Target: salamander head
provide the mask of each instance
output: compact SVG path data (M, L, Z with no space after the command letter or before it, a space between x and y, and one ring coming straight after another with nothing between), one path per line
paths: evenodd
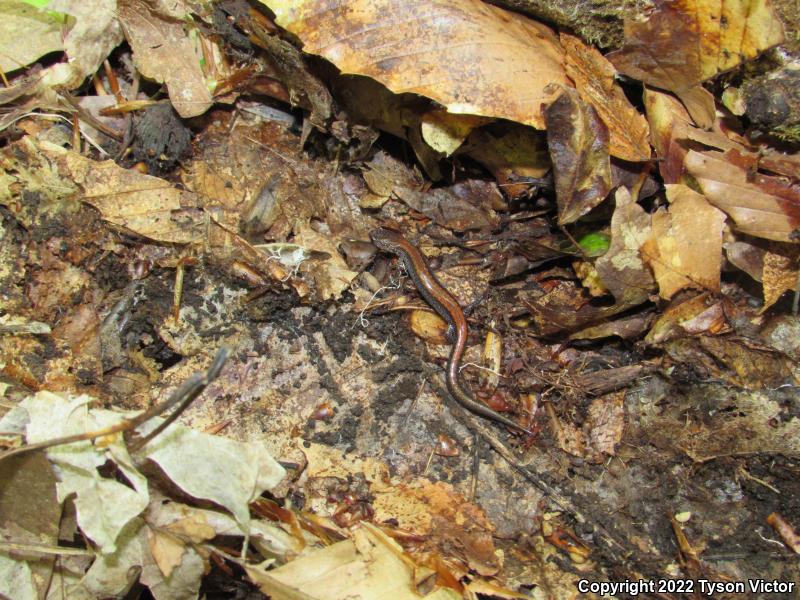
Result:
M381 250L394 253L397 248L401 247L405 240L399 233L388 229L379 228L371 231L370 236L372 243Z

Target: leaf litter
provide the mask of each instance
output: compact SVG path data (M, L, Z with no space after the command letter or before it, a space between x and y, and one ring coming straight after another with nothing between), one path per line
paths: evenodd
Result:
M53 2L44 13L0 7L6 16L36 20L28 55L4 53L4 141L0 154L0 430L5 451L0 456L0 594L13 598L196 597L232 592L280 598L572 598L579 579L695 578L796 580L796 501L798 346L798 153L775 144L717 108L718 82L783 39L783 26L766 2L655 3L643 19L626 21L624 46L605 56L584 40L519 14L472 0L447 0L419 4L319 1L163 5ZM465 309L470 332L460 378L478 400L534 433L522 436L470 414L449 401L438 368L451 354L447 327L415 289L413 261L402 268L366 241L374 227L398 229L422 251L442 284ZM765 539L768 524L781 541Z

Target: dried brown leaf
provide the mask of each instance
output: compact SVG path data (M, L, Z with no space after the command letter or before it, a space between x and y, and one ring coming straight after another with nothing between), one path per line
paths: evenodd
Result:
M620 188L615 195L617 204L611 222L611 241L608 251L596 261L595 266L607 289L614 295L618 306L634 306L647 300L655 284L649 269L645 266L639 249L651 236L650 217L643 208L634 202L625 188Z
M761 310L763 312L776 303L785 292L796 289L800 280L800 247L781 244L775 244L764 254L763 261L762 282L763 286L764 304Z
M752 172L745 167L736 151L730 151L724 154L716 152L699 152L692 150L687 153L685 160L686 169L697 181L705 196L713 205L727 213L734 221L738 230L753 236L779 241L793 241L793 233L800 225L800 187L787 183L781 179Z
M654 86L676 92L683 92L723 71L728 70L783 41L783 27L766 0L654 0L652 9L644 20L632 17L625 20L625 46L607 56L620 72Z
M400 187L394 189L394 193L411 208L425 215L438 224L456 231L464 231L492 227L498 223L498 219L485 204L490 204L492 196L499 197L499 191L495 184L479 180L467 180L446 188L437 188L426 192Z
M649 129L647 121L628 101L623 90L615 81L616 69L598 50L587 45L576 36L560 33L560 40L565 52L565 65L567 74L573 81L582 99L593 106L609 131L609 153L613 156L629 161L644 161L650 159Z
M588 212L602 201L611 189L611 169L608 151L608 129L602 122L594 108L582 101L575 90L567 89L546 109L547 137L553 168L559 213L558 220L561 225L572 223Z
M125 35L133 50L133 57L137 68L144 76L166 84L172 104L181 117L187 118L203 114L212 105L212 97L204 78L200 63L201 57L196 53L194 43L190 40L187 30L188 19L182 20L174 15L164 15L155 10L151 4L142 0L118 0L117 13Z
M549 28L525 17L476 0L412 0L400 3L389 0L365 0L344 2L340 0L261 0L276 14L276 22L302 40L305 52L320 55L334 63L343 73L364 75L379 81L395 93L416 93L435 100L452 113L499 117L543 128L542 106L554 97L546 88L550 83L569 85L563 66L563 52L557 39Z
M680 290L689 287L697 287L719 292L721 267L722 233L725 220L724 213L710 205L703 196L683 185L667 185L667 197L670 202L669 211L662 208L652 215L652 236L643 249L645 259L652 269L659 287L659 293L662 298L669 299Z
M686 149L677 141L685 136L687 131L691 129L691 118L683 105L673 95L650 88L645 86L644 102L651 133L651 140L656 151L656 155L660 159L658 165L660 174L666 184L680 183Z

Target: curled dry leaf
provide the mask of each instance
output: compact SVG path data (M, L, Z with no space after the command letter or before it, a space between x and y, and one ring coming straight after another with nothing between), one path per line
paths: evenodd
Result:
M144 76L166 84L171 102L181 117L187 118L203 114L212 105L212 98L201 70L200 59L187 32L187 24L192 21L173 14L161 15L148 3L141 0L119 0L117 7L118 15L127 39L133 50L133 57L137 68Z
M672 95L646 87L644 95L644 102L651 133L651 140L659 160L658 167L665 184L680 183L684 159L687 149L678 142L691 128L691 118L683 105Z
M650 344L659 344L674 338L703 333L714 334L719 333L727 328L727 323L724 312L720 302L715 302L710 298L708 293L703 293L684 301L673 301L656 320L644 341Z
M623 48L608 55L609 60L623 73L653 86L679 93L687 91L720 72L728 70L783 41L783 27L766 0L654 0L652 9L644 20L632 17L624 21L625 43Z
M779 241L795 241L792 234L800 225L800 186L787 183L781 179L754 173L744 164L738 152L730 151L724 154L717 152L698 152L693 150L686 153L685 168L697 181L703 193L712 204L726 213L733 219L738 230L753 236Z
M669 299L680 290L689 287L696 287L716 291L720 290L722 235L725 218L724 213L710 205L704 197L686 186L674 184L666 186L669 203L669 212L661 207L652 217L652 236L642 248L644 257L652 269L659 287L659 293L662 298Z
M545 89L550 83L569 85L563 66L563 52L557 39L549 28L525 17L475 0L411 0L401 3L388 0L261 0L276 14L276 22L299 38L306 52L322 56L336 65L343 73L364 75L379 81L395 93L415 93L433 99L452 113L504 118L543 129L542 105L551 102L553 94Z
M609 153L613 156L629 161L644 161L650 159L649 130L647 121L628 101L623 90L615 81L616 69L598 50L585 44L577 37L561 32L560 40L565 52L565 65L567 74L573 81L582 99L593 106L609 131Z
M553 168L558 206L558 222L562 225L574 222L601 202L611 189L611 169L608 151L608 130L593 107L583 102L575 90L565 88L560 96L546 109L547 137Z

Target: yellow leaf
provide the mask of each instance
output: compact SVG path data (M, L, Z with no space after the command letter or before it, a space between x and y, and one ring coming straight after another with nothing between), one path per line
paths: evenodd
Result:
M403 2L388 0L261 0L276 14L276 22L302 40L304 52L320 55L334 63L343 73L364 75L375 79L396 93L415 93L435 100L452 113L504 118L543 129L542 107L551 101L554 92L544 89L550 84L569 85L563 66L563 51L551 29L524 16L506 11L478 0L410 0Z

